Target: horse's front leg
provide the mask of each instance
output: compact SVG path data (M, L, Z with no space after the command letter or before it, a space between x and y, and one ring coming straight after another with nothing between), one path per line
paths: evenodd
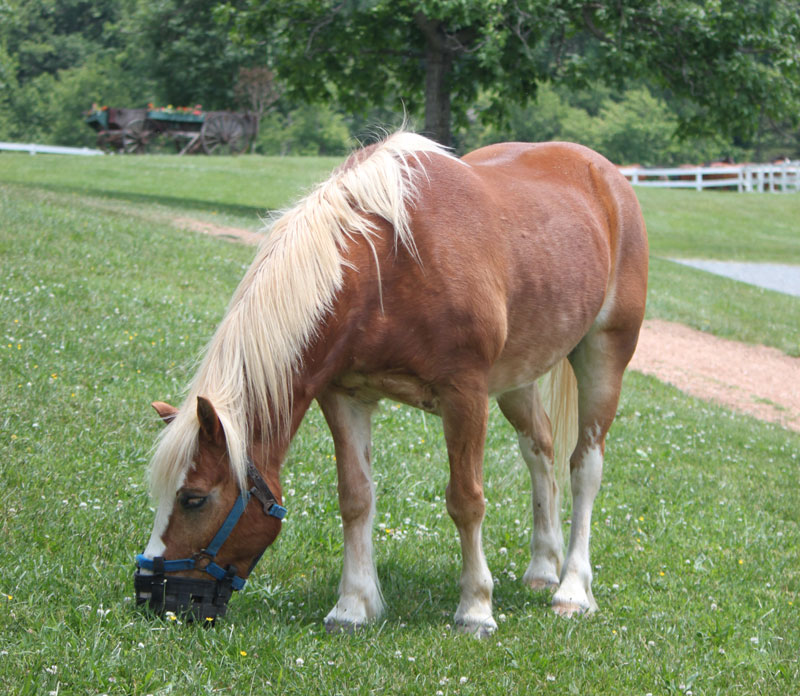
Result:
M447 444L450 468L450 479L446 491L447 509L459 532L462 552L461 597L455 616L455 624L461 630L484 637L492 633L497 627L492 615L492 597L493 581L482 549L481 528L485 510L482 470L484 446L488 420L488 400L485 381L476 378L475 384L460 385L443 396L441 406L444 433Z
M333 437L338 475L338 497L343 526L344 549L343 570L337 603L325 618L325 626L329 631L351 630L376 618L382 613L383 604L373 557L372 540L372 527L375 510L375 495L371 472L371 416L375 406L375 402L364 402L331 389L322 394L318 399Z

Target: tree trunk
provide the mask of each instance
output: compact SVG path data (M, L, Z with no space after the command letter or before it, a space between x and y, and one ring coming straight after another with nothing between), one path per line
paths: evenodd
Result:
M416 22L426 39L425 110L425 134L445 146L451 146L451 96L449 79L453 62L453 53L447 46L446 37L439 22L429 20L420 13L416 17Z
M450 128L451 114L449 75L452 65L452 55L444 50L428 45L426 52L425 120L425 133L441 144L447 146L451 146L451 132Z

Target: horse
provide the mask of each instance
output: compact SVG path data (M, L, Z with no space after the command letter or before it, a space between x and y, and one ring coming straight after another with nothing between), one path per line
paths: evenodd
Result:
M385 608L371 548L376 495L371 474L371 416L382 397L440 416L450 464L445 506L457 529L462 550L461 593L453 622L462 631L486 636L497 628L492 613L493 581L482 548L481 529L485 508L482 468L490 397L513 426L532 481L533 528L530 563L522 579L529 588L552 590L552 610L565 617L595 611L589 549L592 506L600 486L606 435L616 413L623 373L635 349L645 308L649 248L644 221L633 188L607 159L585 147L568 143L495 143L459 158L421 135L400 131L353 153L332 175L273 223L206 350L180 409L159 401L152 404L164 423L148 471L157 506L152 532L135 574L136 600L158 612L181 611L191 620L213 621L224 613L232 592L243 587L256 562L280 532L283 516L280 475L286 451L312 401L317 400L333 438L343 533L343 568L337 601L323 621L329 630L351 630L375 620ZM561 525L558 470L567 466L573 501L571 531L565 556ZM550 376L550 389L537 386L541 376Z

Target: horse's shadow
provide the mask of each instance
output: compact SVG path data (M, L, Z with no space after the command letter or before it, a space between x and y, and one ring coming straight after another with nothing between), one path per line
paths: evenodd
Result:
M257 220L268 215L270 211L264 208L240 204L235 204L178 196L173 196L161 194L139 193L117 190L111 187L105 188L83 185L38 183L31 187L56 193L67 194L79 194L109 200L130 203L140 203L150 205L158 205L185 211L192 210L199 212L224 214Z
M375 625L380 626L385 624L426 630L451 624L460 596L458 579L460 570L456 564L425 567L425 558L412 565L404 565L398 560L388 559L379 563L377 568L385 604L385 612ZM336 570L316 576L313 582L300 577L287 579L279 586L270 585L268 580L258 579L239 597L234 597L228 610L229 615L234 612L242 620L244 616L261 617L266 610L272 619L288 628L294 626L323 625L324 618L337 601L340 576ZM502 614L515 615L544 612L549 608L551 597L548 591L534 591L524 586L520 579L501 579L495 584L493 599L495 619Z

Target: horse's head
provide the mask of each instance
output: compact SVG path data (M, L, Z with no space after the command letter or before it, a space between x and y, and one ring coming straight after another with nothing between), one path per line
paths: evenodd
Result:
M134 577L137 604L147 603L156 613L174 612L190 620L211 621L224 614L231 591L243 588L247 577L263 552L277 537L286 511L279 503L278 481L267 482L253 462L248 460L244 488L240 487L240 480L230 466L225 432L217 412L209 401L201 397L197 399L196 420L190 427L198 428L192 463L169 490L157 490L158 506L150 540L143 554L137 556L137 570ZM153 406L169 428L185 427L185 422L173 425L179 418L178 409L157 401Z

